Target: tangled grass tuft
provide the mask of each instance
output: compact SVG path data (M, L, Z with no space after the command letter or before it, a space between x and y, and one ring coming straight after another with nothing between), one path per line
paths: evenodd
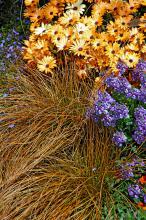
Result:
M100 125L96 125L91 121L85 117L86 108L89 104L88 98L91 92L92 85L93 81L89 79L86 83L79 81L74 73L76 70L74 64L63 71L62 70L52 78L47 78L37 72L19 74L19 79L15 84L15 91L7 97L1 98L0 103L1 124L0 137L0 153L1 157L0 162L0 215L3 220L67 220L84 220L88 219L95 220L101 219L102 208L103 204L114 204L110 190L110 179L112 182L115 175L114 165L115 160L119 158L119 151L114 148L111 143L109 130Z

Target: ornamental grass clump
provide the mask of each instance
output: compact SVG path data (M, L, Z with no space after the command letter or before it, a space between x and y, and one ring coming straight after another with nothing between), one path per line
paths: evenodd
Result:
M115 160L119 159L120 154L119 149L114 148L111 143L111 132L105 127L96 125L92 120L88 120L85 116L93 82L89 79L85 82L79 80L75 73L77 66L69 64L66 69L58 71L52 78L44 76L38 72L29 71L23 68L23 74L20 72L14 82L15 89L6 97L0 98L0 114L1 118L0 141L0 153L1 157L0 162L0 215L2 219L12 220L25 219L52 219L56 220L75 219L101 219L102 211L102 206L107 204L109 212L114 203L111 192L116 172L115 164Z
M120 61L124 62L127 66L131 68L135 67L139 60L139 59L144 58L144 53L146 52L145 45L145 39L144 35L145 29L145 15L143 9L146 5L144 0L139 1L135 0L124 1L120 0L107 0L103 1L89 0L62 0L60 1L52 0L48 2L44 1L44 2L37 0L24 0L26 8L24 14L25 17L29 18L31 23L30 28L30 35L29 40L24 41L23 56L30 66L35 68L37 67L41 72L52 73L53 69L62 61L59 57L65 53L69 63L71 57L73 56L79 70L94 70L98 72L109 72L114 71L116 75L119 71L116 64Z

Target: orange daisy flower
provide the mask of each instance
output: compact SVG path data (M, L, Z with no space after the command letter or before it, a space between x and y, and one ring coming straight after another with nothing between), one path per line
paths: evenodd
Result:
M41 9L35 9L35 12L34 10L31 14L30 12L29 18L30 16L30 21L33 22L38 22L44 18L44 11Z
M48 5L44 7L44 11L45 17L48 21L50 21L56 16L57 16L59 11L57 6L54 6L50 4L46 4Z

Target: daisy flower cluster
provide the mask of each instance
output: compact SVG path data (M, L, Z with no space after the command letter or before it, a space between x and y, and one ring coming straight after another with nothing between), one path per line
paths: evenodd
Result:
M86 70L83 72L86 76L86 71L94 69L98 72L101 72L106 70L111 71L118 72L117 63L120 61L124 62L129 68L135 67L140 58L144 58L144 54L146 50L144 32L145 34L145 24L146 14L141 13L141 8L146 6L145 0L138 1L136 0L83 0L51 0L43 4L38 0L26 0L24 1L26 8L24 14L25 17L29 18L31 23L30 28L31 33L29 39L24 41L23 56L30 66L35 68L36 66L41 72L52 73L53 68L55 68L60 61L58 54L65 55L68 62L73 57L77 65L79 70Z

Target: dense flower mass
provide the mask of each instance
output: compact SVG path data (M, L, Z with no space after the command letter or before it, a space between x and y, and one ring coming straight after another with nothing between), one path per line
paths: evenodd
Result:
M1 72L5 72L10 63L15 63L15 62L20 56L21 51L22 47L22 40L27 37L29 24L29 19L23 20L22 19L20 12L22 6L23 6L22 2L24 1L22 0L18 0L20 1L14 1L13 5L12 3L13 1L9 1L8 8L10 3L11 7L9 11L9 16L2 10L3 17L7 19L4 19L5 22L2 21L2 23L0 26L0 70ZM0 16L0 20L2 20L1 17L1 13ZM10 18L11 16L11 20ZM8 22L7 20L8 18Z
M95 99L92 110L90 111L89 109L87 115L93 118L96 122L99 120L101 120L105 126L110 126L114 127L116 126L116 122L120 119L129 117L128 116L129 111L128 109L124 104L120 104L115 101L108 92L104 92L98 91L97 96Z
M137 183L136 185L132 185L128 187L128 192L131 197L138 199L142 193L142 189Z
M146 210L146 195L144 191L144 190L141 185L137 184L131 184L133 185L129 185L128 189L128 193L132 200L136 201L137 205L144 210Z
M137 126L135 132L134 130L133 139L139 144L140 144L146 140L146 109L142 107L137 107L139 108L136 108L134 113L136 126Z
M93 119L97 121L101 120L105 126L111 126L116 128L117 130L113 136L113 142L118 146L122 146L129 141L134 141L138 144L144 143L146 139L146 97L146 76L145 78L146 63L144 60L140 60L136 66L136 68L131 70L124 63L120 62L116 65L119 70L119 75L117 76L111 75L104 80L106 81L102 83L105 88L105 92L98 91L97 95L95 95L95 100L93 106L91 111L90 109L90 115ZM129 78L131 76L137 72L136 78ZM118 125L121 123L124 123L122 127ZM130 139L126 137L130 135ZM125 127L130 125L132 127Z
M146 79L145 75L146 67L146 62L144 61L139 61L139 62L134 70L131 72L132 78L131 80L134 82L139 82L139 86L140 88L133 86L132 85L128 79L123 75L128 69L124 64L118 64L117 66L119 69L120 74L116 77L113 75L112 75L106 79L106 83L107 87L111 88L115 91L124 95L126 96L124 97L135 99L140 101L144 103L146 103Z
M119 168L120 175L121 179L128 180L131 178L134 178L135 175L141 175L141 174L145 167L145 163L144 160L143 160L140 158L133 158L132 160L127 162L127 161L122 163L122 162L120 163Z
M94 69L100 71L111 70L115 72L119 72L117 65L118 62L122 62L130 68L135 67L139 60L139 59L144 57L145 49L145 39L144 35L145 29L144 23L145 17L143 14L138 17L138 13L141 7L145 6L145 0L138 1L134 0L133 1L111 0L100 1L92 0L59 0L61 1L51 0L44 5L38 0L24 0L26 8L24 16L30 19L31 23L30 28L31 34L28 41L27 39L24 43L23 54L25 60L27 60L29 65L33 67L37 66L39 70L47 73L52 71L55 66L49 65L52 59L57 63L59 59L58 53L65 54L67 60L70 60L73 55L79 69L87 69L85 70ZM43 68L37 64L43 61L45 56L51 56L51 60L48 60L47 66ZM134 15L136 12L137 14L136 24L135 26ZM122 65L120 73L125 70L125 66ZM40 42L43 42L39 48Z
M21 47L20 38L21 36L14 28L11 33L10 31L5 37L4 34L5 33L0 33L0 71L4 72L6 68L6 61L5 63L4 58L10 62L11 60L11 62L15 60L16 60L16 59L18 55L18 50L20 53Z

